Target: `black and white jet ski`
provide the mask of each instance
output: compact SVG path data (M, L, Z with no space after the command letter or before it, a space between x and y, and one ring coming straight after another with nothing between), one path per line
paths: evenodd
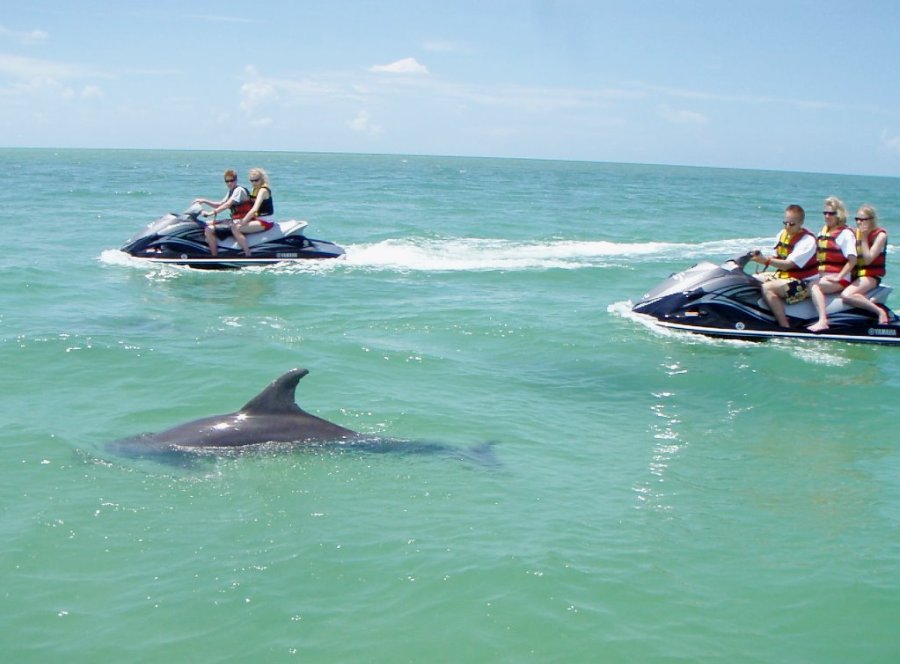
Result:
M180 214L169 213L152 222L129 239L121 250L137 258L147 259L155 262L189 266L193 268L224 269L315 259L337 258L345 254L342 248L332 242L305 237L304 231L309 222L293 220L275 222L274 227L266 231L246 235L251 253L247 258L225 224L218 232L218 256L212 257L204 235L205 219L199 216L200 206L193 206L187 211Z
M866 295L885 309L889 317L889 324L880 324L870 312L846 306L838 295L827 295L828 329L814 334L805 328L819 319L811 299L785 305L790 328L781 328L762 297L760 281L743 271L751 256L749 252L719 265L709 262L702 262L684 271L673 274L646 294L632 308L633 312L650 316L662 327L718 337L757 340L776 338L811 338L885 344L900 344L900 318L884 304L892 289L881 284Z

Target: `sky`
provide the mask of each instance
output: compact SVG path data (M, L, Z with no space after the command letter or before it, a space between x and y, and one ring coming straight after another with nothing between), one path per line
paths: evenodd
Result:
M455 155L685 165L900 176L900 1L726 0L269 0L259 3L224 0L78 0L0 0L0 147L140 148Z

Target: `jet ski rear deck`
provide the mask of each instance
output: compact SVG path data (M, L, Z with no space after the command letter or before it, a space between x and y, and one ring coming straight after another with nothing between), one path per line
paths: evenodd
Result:
M743 270L749 259L748 254L727 261L721 265L704 262L671 276L642 297L633 308L633 312L653 317L658 326L716 337L749 340L763 340L775 338L809 338L889 345L900 344L900 318L884 304L892 288L882 285L866 294L888 312L889 322L881 325L869 312L846 306L839 296L828 296L829 329L821 332L812 332L805 328L818 319L811 300L786 305L786 312L791 328L780 327L762 297L760 282Z

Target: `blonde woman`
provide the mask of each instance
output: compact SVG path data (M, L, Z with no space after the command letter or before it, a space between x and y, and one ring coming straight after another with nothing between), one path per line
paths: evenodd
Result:
M827 330L829 326L826 309L826 294L839 293L850 285L857 259L856 239L854 233L846 226L847 214L845 205L839 198L832 196L825 199L823 209L824 225L817 238L817 257L819 272L819 279L811 285L810 294L818 314L817 322L807 327L808 331L817 332Z
M842 293L841 297L845 304L872 312L877 316L879 324L886 324L890 321L885 310L864 295L879 285L886 272L887 231L878 225L876 208L867 204L861 206L856 213L857 233L857 262L852 283Z
M231 231L233 235L243 250L245 256L250 257L251 253L245 235L270 230L275 223L261 217L268 217L274 213L274 205L267 174L262 168L251 168L249 172L249 181L252 186L250 197L252 206L242 219L236 219Z

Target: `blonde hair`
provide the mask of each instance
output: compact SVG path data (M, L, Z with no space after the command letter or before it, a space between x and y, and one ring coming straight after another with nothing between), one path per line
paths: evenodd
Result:
M868 204L864 204L859 207L857 214L860 216L870 217L872 222L873 226L877 226L878 222L878 218L877 211L874 206Z
M842 200L835 196L830 196L824 200L824 206L833 208L837 213L837 217L839 221L839 225L846 225L848 214L845 206Z
M258 179L261 181L258 183L254 183L254 188L261 186L269 186L269 180L268 175L264 169L260 168L251 168L249 171L249 179Z

